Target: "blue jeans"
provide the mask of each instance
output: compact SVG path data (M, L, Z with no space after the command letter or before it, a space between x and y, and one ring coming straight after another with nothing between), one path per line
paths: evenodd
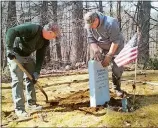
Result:
M11 88L12 86L12 96L15 108L15 110L25 110L25 99L23 91L23 81L25 85L26 95L27 104L35 104L36 102L36 95L34 85L27 77L25 73L23 73L23 72L13 60L8 59L8 62L11 75L12 81ZM18 55L16 55L16 58L30 74L34 74L33 73L35 69L35 63L33 59L29 56L27 57L22 57Z

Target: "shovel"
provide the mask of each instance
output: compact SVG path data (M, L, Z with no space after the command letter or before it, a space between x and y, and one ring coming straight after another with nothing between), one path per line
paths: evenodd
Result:
M14 61L18 66L27 76L32 82L33 78L25 68L14 58L13 61L14 59ZM46 99L46 103L48 103L48 97L46 93L41 86L40 86L38 81L37 80L36 84L35 84L44 95Z

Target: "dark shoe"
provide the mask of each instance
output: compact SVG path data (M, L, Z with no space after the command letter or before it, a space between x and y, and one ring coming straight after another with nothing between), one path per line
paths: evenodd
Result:
M28 109L33 110L42 110L42 106L37 104L28 104L27 107Z
M28 113L26 111L22 110L15 110L16 115L20 118L24 118L29 117Z

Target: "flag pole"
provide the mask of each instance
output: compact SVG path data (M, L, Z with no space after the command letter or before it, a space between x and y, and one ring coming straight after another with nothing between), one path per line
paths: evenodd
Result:
M137 65L138 59L136 57L135 66L135 75L134 82L132 86L133 86L133 90L134 94L133 99L133 106L135 102L135 97L136 87L136 83L137 71Z
M134 82L132 86L133 86L133 90L134 94L133 99L133 106L135 102L135 96L136 88L136 84L137 72L138 58L138 54L137 52L137 57L135 63L135 75ZM137 46L138 48L138 43L140 40L140 33L139 26L137 26L137 35L138 33L137 42Z

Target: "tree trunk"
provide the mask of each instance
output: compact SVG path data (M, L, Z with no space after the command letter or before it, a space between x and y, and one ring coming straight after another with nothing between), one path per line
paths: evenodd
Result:
M8 8L7 21L6 30L17 25L17 21L16 10L16 2L14 1L9 1L8 4ZM2 38L1 40L3 44L1 45L3 45L2 50L3 50L1 54L3 55L0 55L4 58L2 58L3 62L3 68L7 66L7 59L5 53L5 46L4 48L5 44L5 41L4 43Z
M1 37L1 66L3 66L4 68L5 61L3 62L4 57L5 59L5 55L4 50L5 52L4 47L3 40ZM1 36L2 37L2 33Z
M49 20L48 19L47 12L48 14L48 1L43 1L42 3L40 15L40 24L43 26L48 23ZM44 60L44 64L49 62L51 57L50 54L50 45L47 49L46 54L46 59Z
M113 16L113 5L111 0L110 3L110 16Z
M142 39L140 43L139 42L138 57L138 63L140 63L144 65L143 69L144 68L146 68L146 65L149 59L149 38L150 22L150 18L151 2L149 1L139 1L138 4L138 21L140 28L141 36L142 38L140 39Z
M103 10L102 1L99 1L99 11L103 13Z
M155 57L158 57L158 23L157 21L156 32L156 50L157 48L156 54L157 56ZM158 16L157 14L157 18L158 20Z
M8 12L7 25L7 29L11 27L12 27L16 26L17 21L16 10L16 2L14 1L9 1L8 6Z
M57 60L59 61L59 65L62 66L61 64L63 63L61 63L62 59L61 50L60 39L57 39L55 40L56 46ZM52 1L52 5L53 17L53 21L57 23L58 21L57 16L58 18L57 13L57 1Z
M43 26L48 23L48 19L47 15L48 11L48 2L47 1L43 1L42 4L41 11L40 15L41 14L40 24Z
M119 23L119 27L121 31L121 1L118 1L117 4L117 18Z
M83 19L83 6L82 1L75 1L77 2L73 2L72 7L73 8L72 11L72 21L73 19L72 26L72 39L71 54L70 60L73 66L74 65L75 65L76 62L78 62L82 61L83 53L83 32L84 34L83 29L82 23Z

